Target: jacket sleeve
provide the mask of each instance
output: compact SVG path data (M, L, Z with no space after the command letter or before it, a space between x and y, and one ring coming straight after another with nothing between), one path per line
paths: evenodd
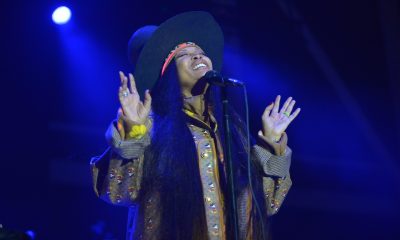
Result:
M106 139L109 146L104 153L100 156L93 157L90 162L94 190L97 196L109 203L117 205L128 206L133 205L139 197L142 179L144 155L145 148L150 145L150 135L148 130L146 134L139 139L127 139L125 133L126 125L123 123L124 119L120 117L112 122L106 132Z
M273 143L272 149L276 149L272 154L270 148L258 145L254 145L252 148L252 156L256 162L261 168L264 175L263 180L263 190L267 206L266 205L267 213L270 216L276 214L280 208L286 196L292 185L289 171L291 162L292 151L287 144L287 135L284 133L280 142L276 143Z

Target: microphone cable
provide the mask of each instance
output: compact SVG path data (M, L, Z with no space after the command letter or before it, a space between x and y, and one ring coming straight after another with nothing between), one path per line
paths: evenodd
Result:
M248 96L246 87L244 84L242 85L243 89L245 104L245 111L247 139L247 164L248 170L247 175L248 173L248 179L252 196L253 201L256 207L256 209L260 217L261 221L262 235L262 239L266 240L265 235L265 229L263 215L258 201L257 201L252 182L251 163L250 133L249 120L249 119Z

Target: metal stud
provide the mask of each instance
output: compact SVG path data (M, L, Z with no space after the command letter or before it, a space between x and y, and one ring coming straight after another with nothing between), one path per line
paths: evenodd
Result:
M207 165L207 171L208 173L212 173L212 169L213 171L212 166L211 162L210 161Z
M214 213L218 212L217 211L215 203L213 203L209 206L211 207L211 211Z
M206 152L203 152L200 154L201 158L206 158L210 155Z
M115 177L116 171L115 169L111 169L110 172L109 176L111 180L112 179Z
M122 179L123 179L122 175L118 175L116 179L117 179L117 183L120 184L122 183Z
M128 168L128 174L130 178L133 174L134 176L135 170L132 166L131 168Z
M207 136L205 137L209 136L209 134L207 130L203 130L202 132L204 136Z
M213 234L216 235L219 233L219 228L218 224L214 224L212 227L213 231Z
M209 183L209 185L208 183L210 191L214 191L215 189L215 187L213 183Z
M150 217L148 221L147 220L146 228L150 230L151 229L153 228L153 221Z
M117 195L116 198L117 203L120 203L122 198L122 196L121 195Z
M288 189L284 189L282 192L282 196L285 197L286 196L288 191L286 190Z

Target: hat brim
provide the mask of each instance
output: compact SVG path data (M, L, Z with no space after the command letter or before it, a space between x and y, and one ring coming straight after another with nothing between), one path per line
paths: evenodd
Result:
M135 70L135 78L140 91L142 92L146 89L151 89L160 77L161 69L165 59L173 48L179 44L185 42L193 42L197 45L202 48L205 53L212 61L214 70L220 71L222 66L224 39L222 31L219 25L209 13L201 11L184 12L167 20L161 24L146 43L141 52L136 63Z

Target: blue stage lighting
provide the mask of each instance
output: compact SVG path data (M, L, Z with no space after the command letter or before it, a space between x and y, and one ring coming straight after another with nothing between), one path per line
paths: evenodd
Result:
M52 20L53 18L54 23L59 24L63 24L67 23L70 19L71 15L71 12L69 8L64 6L60 6L62 7L59 7L54 11L52 15Z

